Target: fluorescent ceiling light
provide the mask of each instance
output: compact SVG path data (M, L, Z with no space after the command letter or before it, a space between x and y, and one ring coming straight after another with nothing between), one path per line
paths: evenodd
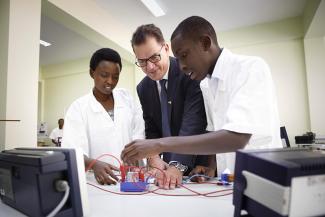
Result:
M155 0L141 0L143 4L147 7L154 16L157 17L165 15L165 13Z
M40 44L46 47L50 46L51 44L51 43L41 40L40 39Z

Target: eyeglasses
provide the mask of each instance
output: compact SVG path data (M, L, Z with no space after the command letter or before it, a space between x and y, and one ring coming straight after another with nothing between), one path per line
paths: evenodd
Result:
M156 63L160 61L161 59L161 53L162 49L164 46L164 44L163 44L159 52L159 53L154 54L150 57L146 59L136 59L136 60L135 64L139 67L143 67L147 66L147 61L150 61L152 63Z

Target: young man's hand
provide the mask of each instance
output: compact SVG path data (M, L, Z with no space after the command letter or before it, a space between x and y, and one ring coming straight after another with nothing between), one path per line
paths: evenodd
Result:
M124 149L121 154L121 159L125 162L130 164L134 164L136 162L135 161L143 159L149 157L157 156L158 154L164 152L160 150L161 145L159 141L161 140L157 139L144 139L142 140L135 140L125 146Z
M200 165L196 166L190 173L189 176L192 176L196 174L199 174L211 177L213 177L215 176L215 172L216 168L215 167L211 167L199 166ZM200 183L203 182L207 180L207 178L203 177L194 177L194 178L190 180L196 182Z

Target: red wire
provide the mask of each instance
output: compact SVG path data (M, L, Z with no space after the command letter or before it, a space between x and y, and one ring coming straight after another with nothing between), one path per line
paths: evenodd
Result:
M116 157L110 154L103 154L101 155L95 159L93 159L86 169L86 172L92 168L92 167L96 162L97 161L101 158L105 156L108 156L113 158L117 160L120 166L122 165L121 161Z
M149 190L145 192L139 193L124 193L112 191L105 189L91 183L87 183L87 184L103 191L118 195L144 195L152 193L153 194L164 196L195 196L214 197L219 197L223 196L230 195L233 193L231 192L219 195L210 195L222 192L232 191L232 189L227 189L216 191L206 193L202 194L203 193L196 192L186 187L184 188L191 191L196 194L171 194L155 192L157 191L161 189L163 189L158 187L157 188L153 190Z
M110 191L106 189L102 188L98 186L88 182L87 184L94 187L106 192L107 192L119 195L143 195L151 193L149 191L140 193L125 193Z
M211 195L214 194L224 192L232 191L232 189L225 189L211 192L203 193L198 192L193 190L189 188L184 186L185 185L179 185L189 191L193 192L195 194L171 194L155 192L157 191L161 189L163 189L158 187L157 188L153 190L149 190L145 192L139 193L125 193L110 191L106 189L100 187L91 183L87 183L87 184L104 191L107 192L114 194L121 195L143 195L151 193L164 196L195 196L214 197L219 197L223 196L230 195L233 193L231 192L220 195ZM141 187L142 189L142 186L138 186ZM136 185L136 182L135 183Z
M229 193L227 193L219 195L211 195L213 196L209 195L205 195L205 197L220 197L230 195L233 193L231 192Z
M155 192L163 188L161 188L157 187L157 188L153 190L149 190L145 192L139 193L125 193L110 191L88 182L87 184L94 187L106 192L119 195L143 195L151 193L164 196L194 196L215 197L219 197L228 195L232 194L232 192L223 194L221 195L211 195L222 192L232 191L232 189L227 189L221 190L205 193L201 193L193 190L187 187L184 186L186 185L179 184L180 187L182 187L191 192L195 194L171 194L161 193ZM121 167L122 164L120 160L116 157L112 155L108 154L104 154L91 161L91 162L86 169L86 172L92 168L96 161L105 156L108 156L113 158L117 160ZM155 167L151 167L157 169L163 174L163 178L164 182L165 184L166 178L167 180L166 175L164 171L159 168ZM204 182L200 183L186 183L189 184L217 184L215 183L207 182ZM139 168L141 173L141 171L146 168L145 167L141 167L141 168L133 166L128 166L131 168ZM153 175L148 172L149 173L149 177ZM136 184L138 183L134 182L136 186ZM141 187L142 189L142 186L138 186Z

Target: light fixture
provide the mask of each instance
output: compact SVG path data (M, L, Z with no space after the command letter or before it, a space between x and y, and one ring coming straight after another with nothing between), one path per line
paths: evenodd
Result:
M46 47L50 46L51 44L51 43L41 40L40 39L40 44Z
M150 11L155 17L159 17L165 15L165 13L159 5L155 0L141 0L141 1Z

